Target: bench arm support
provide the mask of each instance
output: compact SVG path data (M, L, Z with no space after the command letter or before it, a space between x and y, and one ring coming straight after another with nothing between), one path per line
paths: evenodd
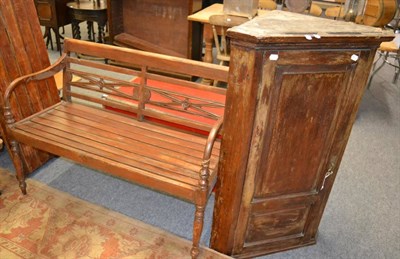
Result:
M4 113L7 126L13 124L15 121L11 111L10 101L10 97L14 90L18 86L22 83L26 83L31 81L40 80L46 79L54 75L60 71L65 67L65 59L68 55L65 53L52 65L40 71L23 76L19 77L12 81L10 85L6 88L4 96Z
M202 165L200 172L200 178L199 182L201 190L206 192L208 187L209 167L212 150L216 139L221 128L222 128L223 122L224 117L222 115L214 125L209 134L204 151Z

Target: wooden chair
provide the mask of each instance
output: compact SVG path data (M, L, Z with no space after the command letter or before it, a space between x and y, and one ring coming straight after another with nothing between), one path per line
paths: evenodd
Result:
M334 7L330 7L325 10L325 15L327 18L336 19L343 19L345 14L345 12L344 7L336 6Z
M219 61L219 65L228 65L230 60L229 40L226 36L226 30L231 27L236 26L248 21L248 18L244 17L237 16L223 15L211 15L208 22L212 25L213 35L215 45L217 52L216 57ZM219 83L216 81L213 82L215 86Z
M273 10L277 9L277 5L274 1L270 0L260 0L259 2L258 9L265 10Z
M368 84L369 89L373 78L380 69L386 64L391 66L394 67L395 71L394 72L394 76L392 82L394 84L398 81L400 73L400 50L399 46L400 40L400 34L398 34L396 38L393 40L389 42L382 42L378 50L378 59L374 62L372 72L370 76ZM381 60L382 58L382 62L380 66L376 68L377 63Z
M313 4L312 2L309 12L310 15L316 16L318 17L322 15L323 11L321 7L316 4Z
M216 58L220 61L219 64L222 65L230 61L229 52L229 44L228 40L226 36L226 30L231 27L236 26L248 21L248 18L244 17L225 15L213 15L209 17L209 22L212 26L215 45L217 50L217 54Z

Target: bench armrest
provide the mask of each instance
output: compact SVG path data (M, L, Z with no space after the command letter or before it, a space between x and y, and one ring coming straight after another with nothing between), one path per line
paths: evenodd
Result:
M65 67L65 60L68 54L65 53L52 65L44 69L37 72L26 75L19 77L12 81L10 85L6 88L4 96L4 113L7 125L14 123L14 119L11 112L10 101L10 97L14 90L18 86L22 83L25 83L36 80L42 80L53 76L60 71Z
M209 168L212 151L215 141L218 136L218 133L222 127L224 118L225 117L221 116L211 129L209 134L208 137L204 151L202 165L200 172L200 176L199 183L200 187L203 191L207 191L208 185L209 172Z
M221 116L214 125L210 131L206 144L203 157L203 161L208 161L209 162L214 144L220 130L222 128L224 116Z

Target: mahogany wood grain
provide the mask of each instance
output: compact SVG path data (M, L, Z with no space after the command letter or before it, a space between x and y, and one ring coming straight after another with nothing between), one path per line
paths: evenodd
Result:
M38 71L46 67L50 64L41 31L38 19L34 19L36 16L36 10L33 1L25 1L19 0L13 1L5 0L0 2L0 93L1 91L0 103L3 104L3 97L6 87L16 78L22 75ZM30 115L50 105L59 101L58 92L53 78L40 82L31 82L17 90L11 98L11 107L17 120ZM33 149L27 146L21 145L21 154L22 165L25 174L31 172L45 162L49 158L48 154ZM1 133L6 146L15 165L16 161L11 153L11 149L9 136L5 129L5 119L1 115ZM25 19L20 17L34 17L31 19Z

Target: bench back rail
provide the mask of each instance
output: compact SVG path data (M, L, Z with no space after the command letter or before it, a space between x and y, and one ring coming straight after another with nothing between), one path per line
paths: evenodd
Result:
M30 75L22 77L12 83L10 88L5 91L5 108L9 107L9 95L18 83L25 82L43 80L52 76L61 70L64 70L63 81L63 101L70 101L74 98L82 100L135 115L140 120L150 118L209 132L214 124L223 114L226 90L223 88L219 88L170 76L171 73L193 76L226 82L228 78L228 68L212 64L163 55L105 45L99 45L94 43L68 39L65 43L65 52L58 62L46 69ZM130 68L96 62L72 57L72 53L99 59L105 59L120 64L129 64ZM7 113L8 123L13 121L11 113ZM72 80L75 76L80 79L76 81ZM168 89L162 89L166 84Z
M65 69L65 75L70 83L65 86L63 94L66 100L70 101L71 97L97 103L107 107L132 113L140 120L150 118L201 130L209 131L214 123L223 114L226 89L214 87L170 76L171 72L181 75L193 76L226 82L228 75L228 68L212 64L134 50L127 50L105 45L100 48L91 48L92 43L78 44L70 44L68 40L64 49L70 56L66 58L68 65ZM81 55L109 59L109 63L118 64L129 64L129 68L85 60L72 57L72 51ZM112 76L104 75L104 71L116 73ZM80 77L79 81L70 80L74 75ZM88 68L92 71L97 71L91 73L87 72ZM94 92L102 93L100 95L92 94Z
M103 64L96 63L71 57L66 57L67 61L71 65L64 70L68 79L74 76L81 78L77 81L71 81L64 89L64 99L70 101L74 98L96 103L106 107L128 112L135 115L137 119L141 121L147 118L153 118L206 131L210 130L212 125L223 114L225 97L225 89L203 85L199 83L171 77L150 72L148 67L142 67L139 71ZM84 66L90 68L95 68L99 71L95 73L87 72L74 68L74 65ZM102 75L103 70L116 72L113 77ZM132 79L123 80L122 78L128 78Z

